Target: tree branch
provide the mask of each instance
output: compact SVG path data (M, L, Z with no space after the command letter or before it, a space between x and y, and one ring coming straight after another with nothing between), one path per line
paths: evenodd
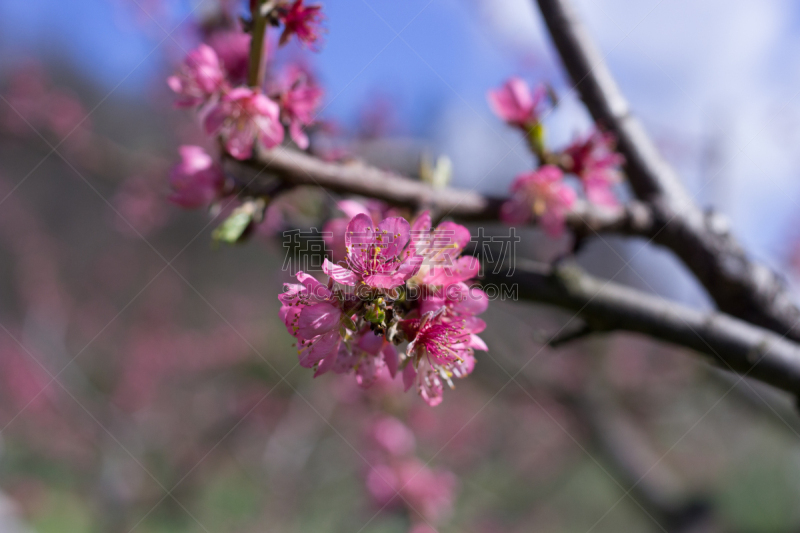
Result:
M738 242L728 231L727 225L718 215L706 215L697 206L681 184L675 173L663 159L641 125L632 115L627 102L619 89L602 56L586 31L569 0L536 0L555 45L567 70L589 111L597 122L617 136L619 150L626 158L626 172L636 196L652 205L654 216L661 230L653 235L655 241L671 249L692 271L721 309L734 316L800 340L800 331L795 328L800 320L800 310L793 302L782 279L765 266L750 260Z
M773 332L718 312L702 312L631 288L597 279L586 274L574 265L551 266L534 262L522 263L518 260L512 275L487 273L484 283L516 285L521 299L549 304L573 311L597 331L625 331L641 333L666 342L691 349L703 355L723 369L748 376L797 395L800 391L800 346Z
M336 192L375 198L394 205L431 210L439 216L449 216L462 221L497 221L502 204L507 198L486 196L474 191L450 188L438 189L420 181L412 179L359 162L339 163L326 162L310 155L281 147L277 147L267 151L259 151L252 160L240 161L227 157L223 161L225 170L245 193L256 195L271 195L277 184L304 185L318 186ZM658 231L650 209L640 202L633 202L617 210L599 207L582 201L577 203L567 217L568 226L579 235L608 232L649 237Z

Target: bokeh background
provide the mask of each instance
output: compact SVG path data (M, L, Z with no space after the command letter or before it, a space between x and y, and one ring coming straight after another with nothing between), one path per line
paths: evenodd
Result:
M197 23L218 10L217 1L121 0L4 0L0 10L0 532L407 532L416 512L395 501L385 506L369 483L370 471L384 461L373 439L375 422L392 415L416 434L415 458L428 469L433 494L412 495L433 504L429 522L445 532L797 531L800 526L800 425L788 399L747 381L738 382L676 349L628 334L586 339L553 351L542 340L569 323L569 315L509 300L494 302L486 314L488 354L479 354L478 368L434 409L389 383L363 393L347 377L318 377L296 366L296 354L277 314L286 250L274 226L258 232L245 245L214 247L209 234L220 221L207 212L181 210L167 202L167 174L179 144L207 142L191 115L175 108L164 80L197 42ZM800 5L790 0L584 0L576 3L634 109L700 203L720 209L751 252L795 283L798 260L800 97ZM552 84L562 101L547 120L550 142L559 146L592 125L552 51L533 2L526 0L324 0L327 32L319 54L288 46L274 60L301 61L313 69L326 91L322 115L340 146L386 167L414 173L422 156L448 155L454 166L453 185L499 194L533 161L515 134L491 115L484 94L512 74ZM710 307L709 300L672 255L637 240L606 238L592 240L579 258L592 273L697 306ZM319 227L330 197L303 189L282 208L284 227ZM559 244L527 229L518 254L541 259L557 254Z

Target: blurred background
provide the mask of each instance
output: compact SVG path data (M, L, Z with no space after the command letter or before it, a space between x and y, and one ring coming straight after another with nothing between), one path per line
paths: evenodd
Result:
M210 235L219 218L168 204L167 174L181 144L210 144L191 115L175 108L165 79L199 41L199 25L223 9L240 14L237 2L210 0L3 0L0 11L0 532L407 532L543 532L694 531L785 532L800 530L800 423L788 399L753 383L734 380L679 350L628 334L590 338L553 351L542 340L570 323L570 316L546 308L508 301L493 302L486 314L488 354L480 353L476 370L434 409L389 382L361 392L349 376L321 376L297 368L292 341L277 316L287 250L276 229L321 227L326 193L302 189L280 205L281 222L258 231L243 246L212 246ZM584 0L576 3L635 111L701 204L721 210L751 252L795 283L799 246L800 4L789 0ZM422 157L449 156L454 168L453 185L500 195L533 160L516 134L491 115L484 94L511 75L552 84L562 101L546 121L551 144L560 146L592 126L550 46L534 4L528 0L324 0L327 32L319 54L289 45L273 61L300 61L313 70L326 91L321 115L337 147L386 167L414 174ZM604 237L590 242L579 258L591 273L697 306L710 307L709 300L672 255L635 240ZM422 473L395 499L375 481L375 471L402 473L409 464ZM553 256L562 245L527 229L517 253L542 260Z

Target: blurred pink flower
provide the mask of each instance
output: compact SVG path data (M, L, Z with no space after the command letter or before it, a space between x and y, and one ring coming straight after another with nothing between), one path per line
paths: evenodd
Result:
M451 472L444 470L432 470L415 457L377 465L371 468L367 476L367 487L371 495L378 505L405 505L412 514L423 520L438 523L451 514L457 482L455 477Z
M537 86L532 93L526 81L516 77L511 77L503 86L497 89L488 91L487 96L488 101L494 113L509 124L527 130L533 125L539 122L540 107L547 94L546 88L542 85Z
M388 416L384 416L371 425L370 431L370 435L373 441L384 451L395 457L400 457L408 455L414 451L415 445L415 438L413 432L404 424L399 420L393 417Z
M127 178L112 200L116 210L116 215L114 219L116 228L124 234L137 237L144 236L161 227L167 221L168 211L159 190L159 186L150 179L137 176Z
M516 177L511 187L512 198L503 205L501 211L501 219L508 224L519 224L527 222L534 216L539 219L544 229L549 235L556 237L563 233L566 215L576 200L576 195L574 190L564 183L562 171L557 167L550 165L544 165L535 171L524 173Z
M315 85L307 72L297 65L289 65L282 74L279 81L274 86L273 96L280 105L282 119L288 126L290 136L300 149L305 150L309 144L308 136L303 132L303 127L312 124L315 118L314 111L318 106L323 94L322 89Z
M374 333L368 328L363 328L351 342L349 347L343 343L340 347L334 371L338 373L345 373L354 372L359 386L363 388L370 388L382 372L384 368L388 368L391 378L395 377L398 365L398 355L395 346L386 340L383 335Z
M77 98L67 91L59 88L52 88L44 70L36 63L30 63L12 74L5 98L10 108L4 118L4 126L17 135L35 135L40 128L48 129L61 139L69 135L71 140L78 141L80 136L71 135L76 128L83 127L83 134L89 123L86 110Z
M291 39L292 35L297 35L298 40L303 44L310 46L315 44L319 38L323 17L320 5L304 5L304 0L295 0L291 6L281 8L279 16L284 25L284 29L279 42L281 46L286 44Z
M198 146L185 145L178 148L182 160L171 169L169 177L170 186L172 190L169 200L185 208L194 208L207 206L220 196L224 187L225 179L221 168L205 150Z
M167 84L179 97L176 102L177 107L195 107L205 103L224 88L226 84L225 75L215 50L206 44L202 44L188 54L178 73L167 78Z
M216 53L230 81L234 85L238 85L244 83L247 77L249 65L249 56L251 37L249 34L239 31L217 31L208 38L208 45L212 47Z
M624 163L624 157L615 151L616 138L612 133L596 131L582 139L577 139L565 149L564 153L569 156L568 170L581 178L588 200L597 204L609 206L617 206L618 202L611 187L620 181L619 167Z
M244 87L239 87L225 94L221 99L209 112L204 121L205 131L209 134L221 133L225 139L226 150L236 159L248 159L251 155L256 136L266 148L271 148L281 143L284 136L284 130L279 120L280 109L277 104L259 91Z
M296 274L300 284L285 284L285 291L278 297L281 303L280 316L290 334L297 338L300 363L305 368L316 368L315 377L332 369L336 363L342 339L340 331L340 323L343 316L339 301L329 289L311 276L301 271Z

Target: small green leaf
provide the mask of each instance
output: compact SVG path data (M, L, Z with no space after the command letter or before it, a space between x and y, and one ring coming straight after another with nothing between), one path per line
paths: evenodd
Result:
M260 222L267 202L262 198L252 200L248 200L232 211L228 218L219 225L212 233L212 240L217 243L222 242L232 244L239 242L246 230L251 224Z
M252 212L241 211L241 207L235 210L225 221L212 232L212 239L216 242L225 242L231 244L236 243L241 237L252 221L253 217Z

